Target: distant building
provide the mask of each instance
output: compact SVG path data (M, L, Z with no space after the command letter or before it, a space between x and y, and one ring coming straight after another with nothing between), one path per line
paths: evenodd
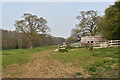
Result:
M78 41L71 44L71 46L76 47L90 47L88 46L93 45L95 49L96 48L105 48L111 46L120 46L120 40L106 40L104 37L100 36L83 36L85 37L81 37L81 41ZM92 43L94 44L91 44Z
M71 46L78 47L82 47L80 46L85 47L89 46L89 43L96 43L93 45L99 46L103 44L106 40L104 37L100 36L83 36L85 37L81 37L81 41L78 41L71 44ZM105 44L106 44L106 43L105 42Z
M105 38L101 36L83 36L85 37L81 37L81 43L92 43L101 42L105 41Z

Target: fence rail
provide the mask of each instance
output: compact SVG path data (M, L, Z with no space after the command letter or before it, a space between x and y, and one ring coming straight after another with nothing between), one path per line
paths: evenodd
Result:
M110 46L120 46L120 40L109 40L108 42Z
M58 51L59 53L61 49L67 50L65 49L67 49L67 45L65 44L60 46L58 43Z
M98 42L98 41L92 44L94 47L109 47L116 46L120 46L120 40L108 40L106 41Z

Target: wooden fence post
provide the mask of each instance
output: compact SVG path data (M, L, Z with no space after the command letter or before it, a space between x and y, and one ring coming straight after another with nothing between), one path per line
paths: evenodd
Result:
M58 43L58 52L60 52L60 45Z

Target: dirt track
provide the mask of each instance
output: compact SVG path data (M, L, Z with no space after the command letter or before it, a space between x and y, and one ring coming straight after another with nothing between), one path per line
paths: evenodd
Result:
M17 69L18 71L17 70L18 74L15 74L14 77L20 78L75 78L80 77L78 78L82 77L86 78L90 76L88 75L87 74L83 69L84 68L74 68L76 67L72 66L72 63L70 63L64 64L55 60L49 60L45 57L48 56L52 53L53 50L48 50L46 51L42 51L38 53L34 54L33 54L31 58L32 58L29 62L29 63L23 65L16 68L12 70L12 68L9 68L8 70L16 72ZM77 72L81 72L85 75L78 75L74 74ZM13 77L12 75L8 75L6 76L6 75L3 77Z

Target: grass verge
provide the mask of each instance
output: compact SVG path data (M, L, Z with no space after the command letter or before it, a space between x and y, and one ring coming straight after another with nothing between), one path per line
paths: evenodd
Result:
M57 47L55 46L44 46L46 47L42 47L30 49L21 49L17 50L19 49L9 50L3 50L2 53L2 67L6 67L11 64L14 64L19 65L27 63L29 61L30 55L36 53L40 51L53 49Z

